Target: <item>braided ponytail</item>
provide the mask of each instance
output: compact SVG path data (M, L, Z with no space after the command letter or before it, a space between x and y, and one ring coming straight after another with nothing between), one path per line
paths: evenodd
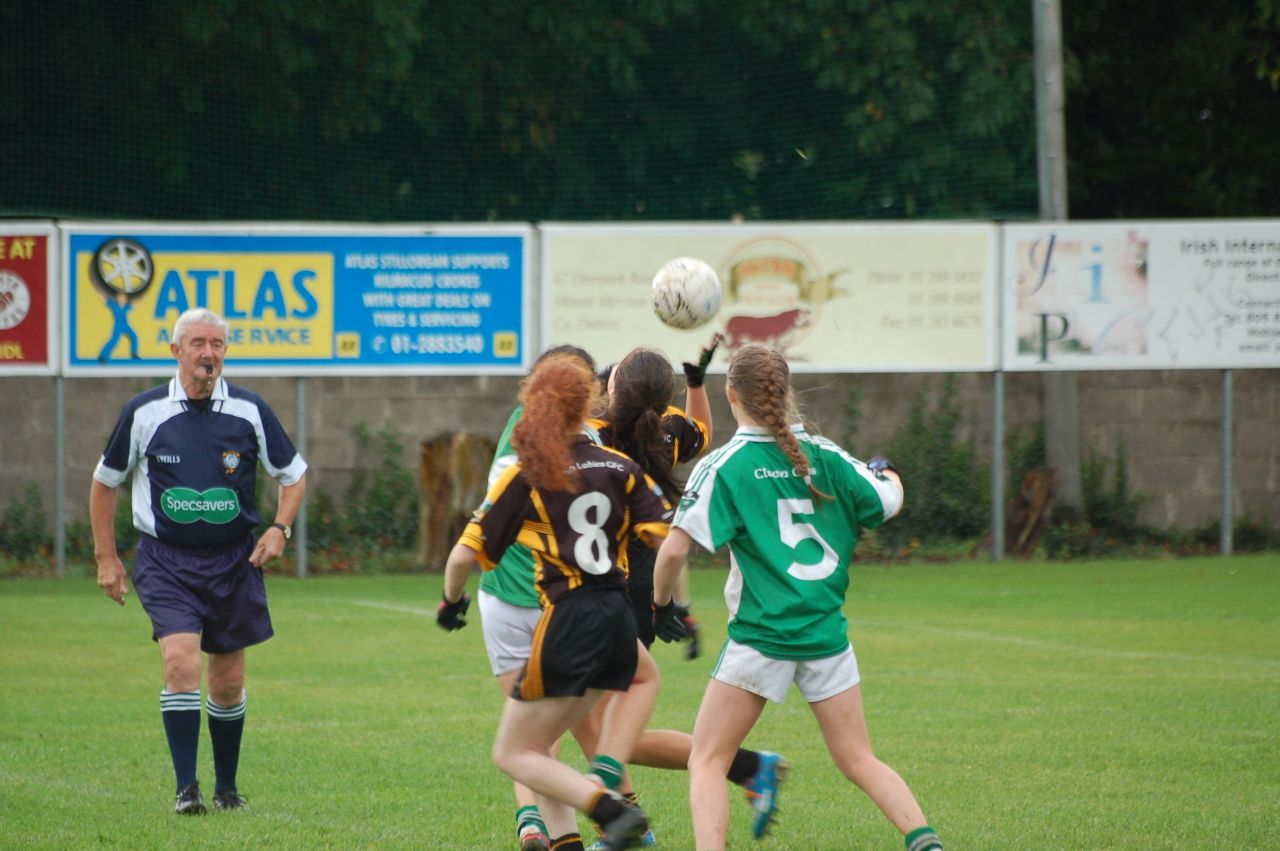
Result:
M812 496L817 500L832 500L833 497L819 490L812 481L812 467L790 427L796 416L790 384L789 367L781 354L764 346L749 345L736 352L730 362L727 377L737 396L739 404L759 423L770 432L797 474L803 478Z

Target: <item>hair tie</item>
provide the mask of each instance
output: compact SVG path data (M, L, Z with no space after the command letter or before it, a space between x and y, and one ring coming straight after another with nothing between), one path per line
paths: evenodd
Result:
M805 484L812 487L812 473L806 473L803 477Z

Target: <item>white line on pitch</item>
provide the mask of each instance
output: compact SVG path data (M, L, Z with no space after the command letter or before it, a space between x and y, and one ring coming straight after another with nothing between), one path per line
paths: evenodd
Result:
M1123 651L1074 645L1015 636L1005 636L969 630L964 630L925 625L913 622L873 621L857 619L855 627L883 628L915 632L925 632L954 637L1010 644L1018 646L1060 652L1073 652L1079 654L1131 660L1159 660L1192 663L1229 664L1270 668L1280 668L1280 660L1197 655L1144 651Z

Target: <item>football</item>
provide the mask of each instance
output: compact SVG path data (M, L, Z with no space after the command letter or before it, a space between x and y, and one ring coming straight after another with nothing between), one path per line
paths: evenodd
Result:
M720 280L714 269L704 261L689 257L681 257L669 261L659 269L652 282L653 308L658 318L668 326L679 329L692 329L705 324L713 318L720 308L722 292Z

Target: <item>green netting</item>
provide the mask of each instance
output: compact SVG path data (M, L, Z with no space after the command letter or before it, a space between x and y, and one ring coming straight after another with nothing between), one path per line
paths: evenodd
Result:
M5 166L0 172L0 214L193 220L456 221L998 218L1035 216L1037 206L1030 4L1023 0L900 0L896 3L758 0L630 3L379 0L316 3L291 0L113 3L50 0L2 4Z

